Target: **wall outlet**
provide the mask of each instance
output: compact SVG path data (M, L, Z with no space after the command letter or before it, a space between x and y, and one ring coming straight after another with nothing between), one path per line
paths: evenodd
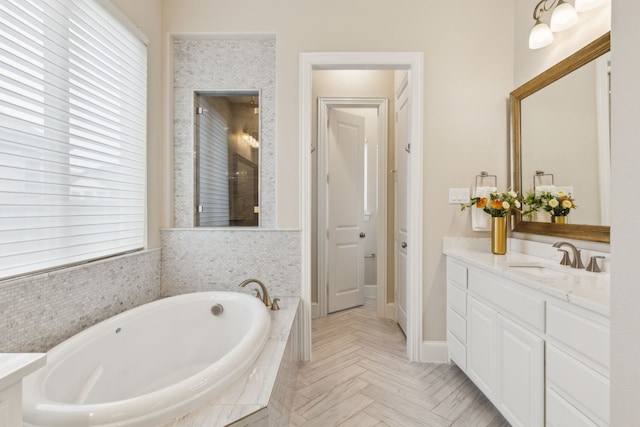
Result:
M470 199L470 188L449 188L449 204L455 204L468 203Z

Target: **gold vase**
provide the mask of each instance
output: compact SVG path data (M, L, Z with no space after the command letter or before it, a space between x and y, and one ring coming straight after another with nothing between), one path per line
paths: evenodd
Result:
M552 223L561 224L567 224L567 216L553 216L551 217L551 221Z
M497 254L501 255L506 254L507 248L507 217L492 217L491 228L491 250L493 254Z

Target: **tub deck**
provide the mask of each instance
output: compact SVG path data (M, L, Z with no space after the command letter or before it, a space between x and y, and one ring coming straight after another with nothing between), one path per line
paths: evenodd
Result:
M291 347L292 333L300 299L291 297L280 300L280 310L269 312L271 316L271 328L269 337L262 352L252 368L237 380L236 383L200 408L184 416L165 424L159 427L219 427L231 425L235 427L267 425L269 417L289 417L281 411L289 409L291 405L280 401L292 399L297 373L297 364L292 360L293 352ZM293 378L293 381L283 380L283 376ZM274 412L267 409L277 406ZM293 382L288 388L286 382Z

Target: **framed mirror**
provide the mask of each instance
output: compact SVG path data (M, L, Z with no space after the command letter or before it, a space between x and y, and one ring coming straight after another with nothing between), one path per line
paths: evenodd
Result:
M567 223L550 223L551 216L543 210L528 218L518 214L514 218L513 231L532 234L538 234L608 243L610 239L609 212L610 175L609 122L610 73L609 68L610 34L607 33L569 57L534 78L512 92L510 98L512 124L511 171L511 188L524 196L528 193L561 189L571 194L576 206L567 217Z
M194 98L195 105L194 136L195 140L194 177L194 223L196 227L259 227L260 112L258 91L227 92L196 92Z

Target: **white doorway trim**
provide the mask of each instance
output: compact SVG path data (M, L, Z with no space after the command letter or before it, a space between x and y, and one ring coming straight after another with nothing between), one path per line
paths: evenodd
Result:
M422 281L423 226L422 222L423 202L423 104L424 54L420 52L324 52L320 53L300 53L299 86L300 159L299 164L300 192L301 256L301 299L299 356L301 360L310 360L311 354L311 195L311 178L312 123L312 70L320 69L407 69L411 80L410 105L410 128L411 154L410 159L408 224L410 232L408 244L411 249L408 256L409 270L407 336L407 355L410 361L421 361L420 352L422 341L422 316L423 296Z
M385 317L387 286L386 278L387 272L387 178L387 166L388 108L388 100L384 98L347 98L319 97L318 102L318 138L317 142L318 164L318 177L324 177L327 173L327 156L326 145L328 136L326 124L329 116L329 110L333 108L374 108L378 110L378 152L377 197L378 201L377 222L376 264L377 282L376 298L377 304L377 316ZM319 314L322 318L328 314L327 293L327 257L326 232L328 219L326 215L326 199L327 183L325 179L318 179L318 223L317 227L318 257L318 294Z

